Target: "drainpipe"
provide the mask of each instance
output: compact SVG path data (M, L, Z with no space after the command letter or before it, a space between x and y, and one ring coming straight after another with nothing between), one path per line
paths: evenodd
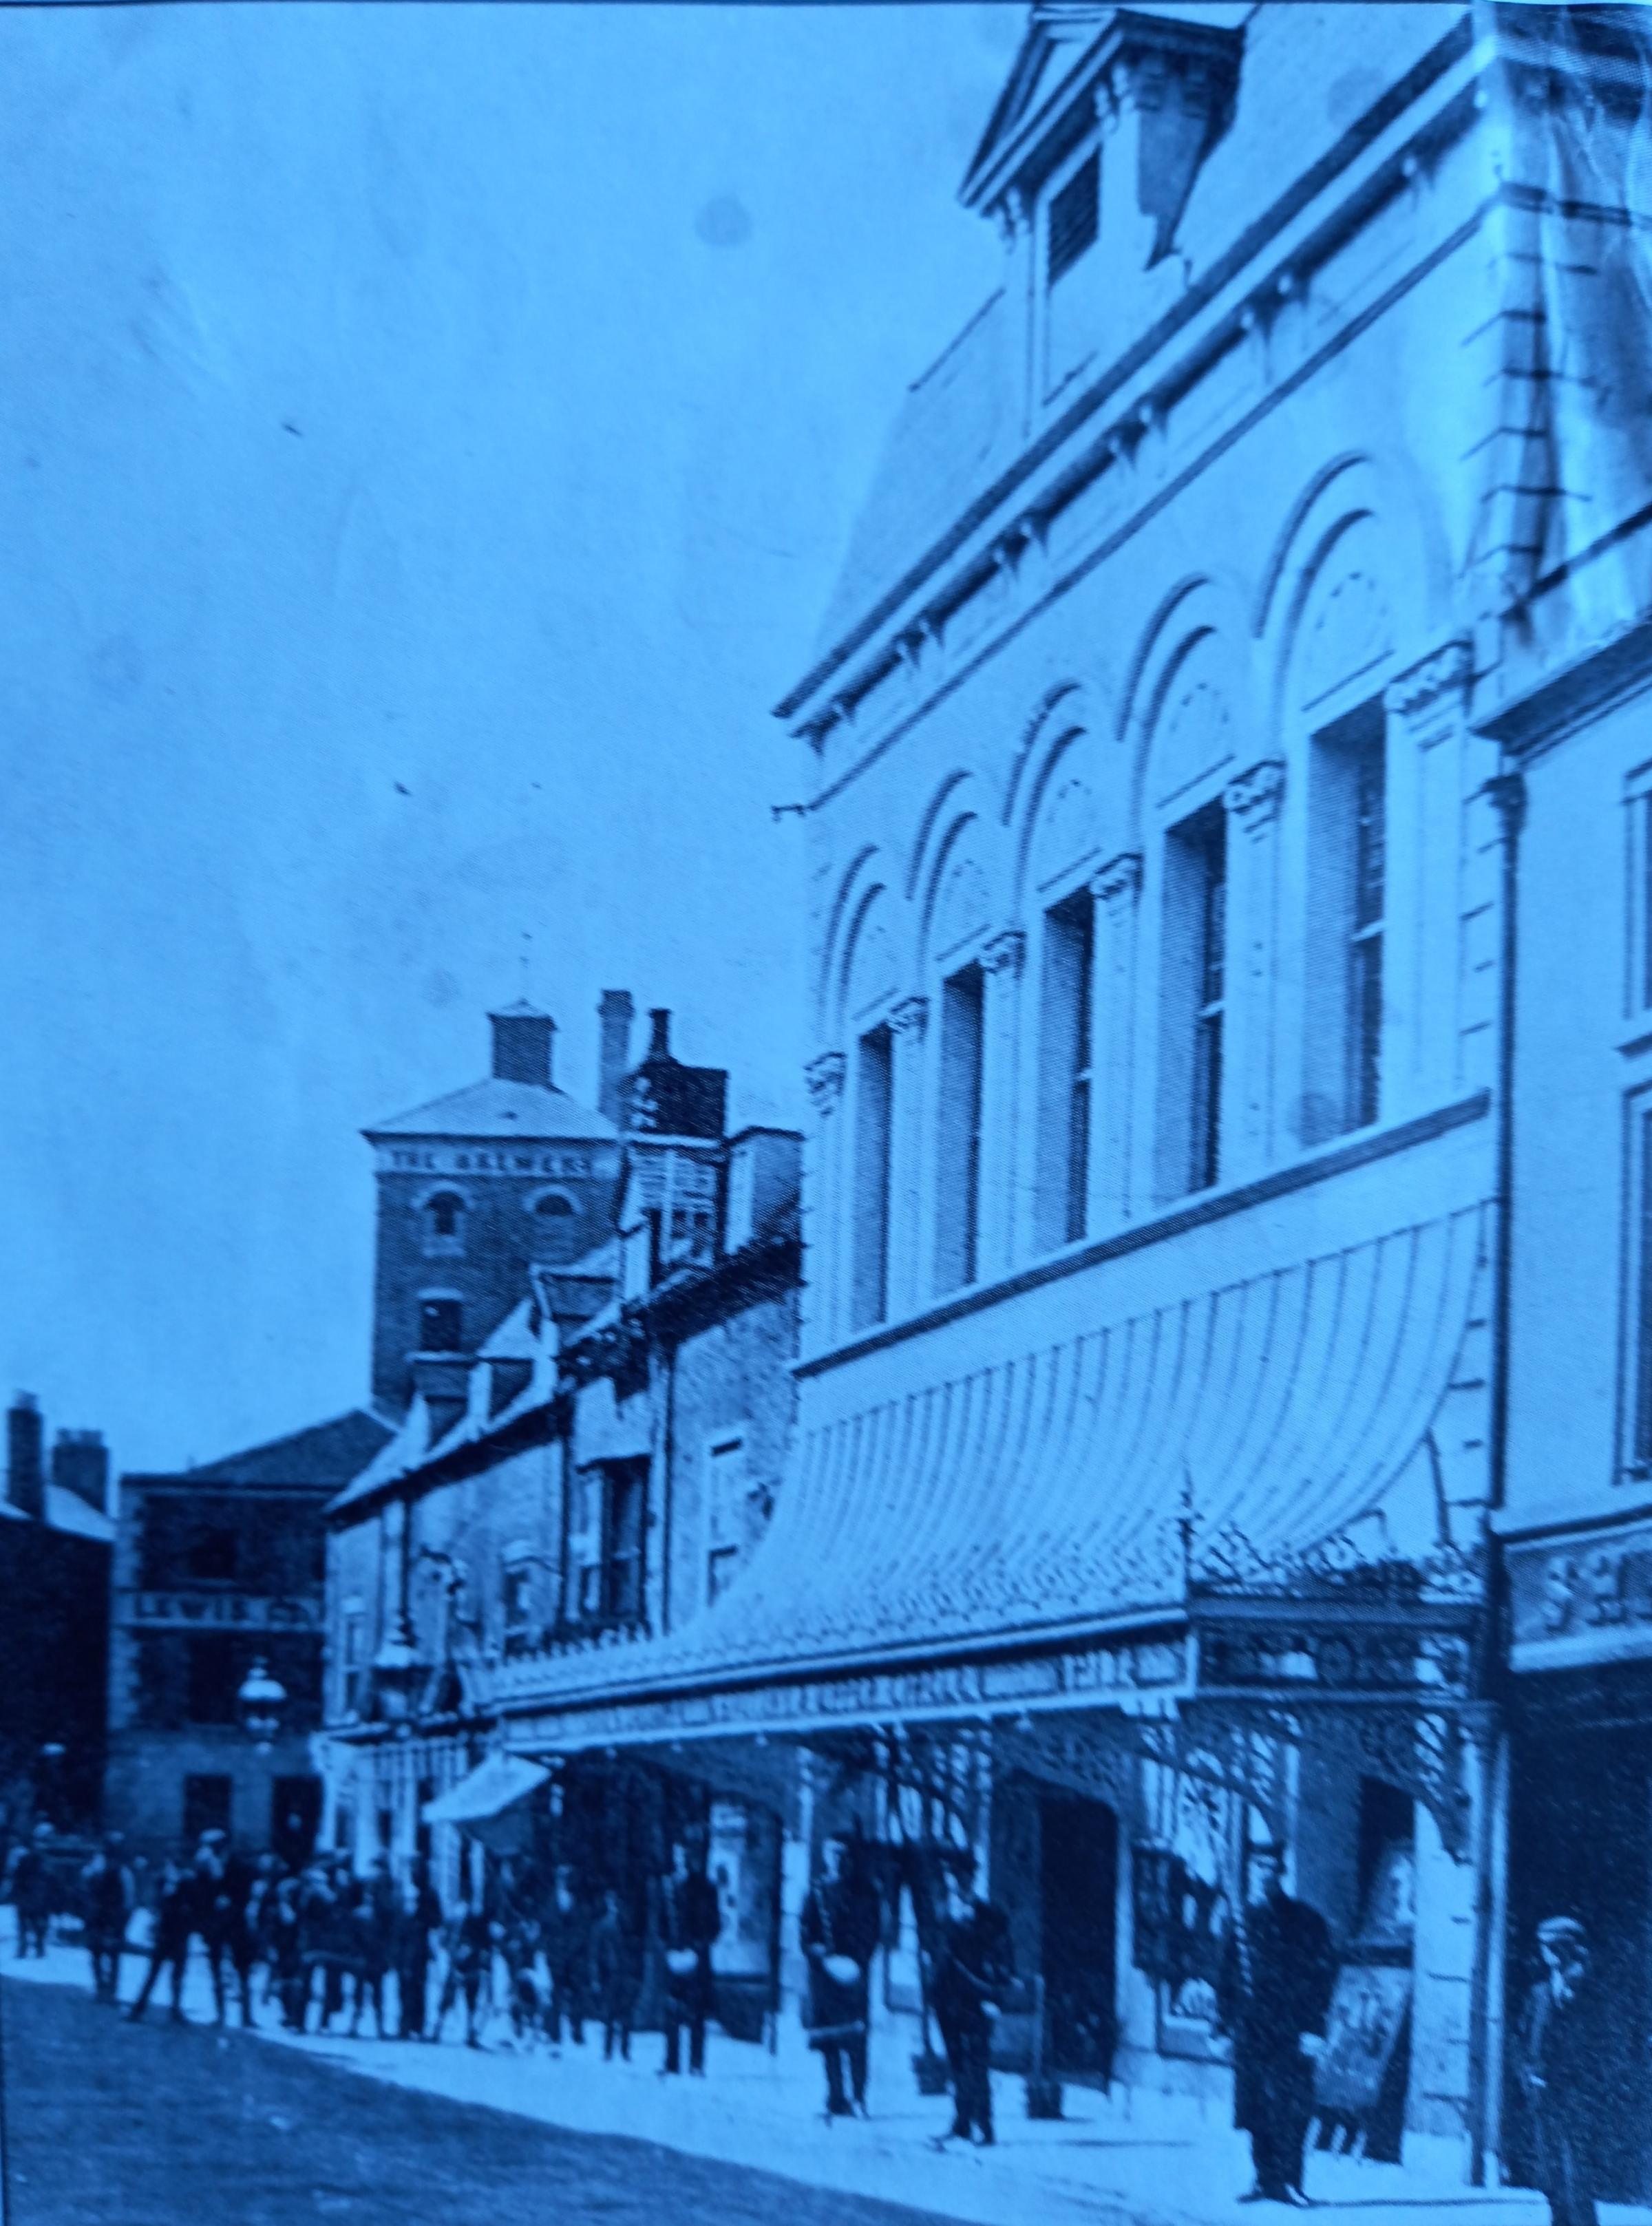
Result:
M1495 1701L1469 1734L1474 1752L1473 1844L1475 1905L1474 1950L1470 1978L1470 2184L1483 2187L1500 2151L1503 2015L1492 1995L1503 1968L1506 1898L1503 1889L1507 1847L1508 1735ZM1502 831L1501 932L1494 1180L1495 1222L1490 1329L1490 1498L1492 1509L1502 1507L1506 1497L1509 1434L1520 837L1526 813L1527 792L1523 775L1506 764L1486 785L1486 793L1499 818ZM1503 1624L1501 1567L1493 1551L1487 1565L1487 1609L1492 1644Z

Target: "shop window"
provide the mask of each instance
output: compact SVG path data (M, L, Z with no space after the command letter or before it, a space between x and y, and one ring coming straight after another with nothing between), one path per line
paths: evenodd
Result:
M213 1828L228 1833L232 1828L232 1779L226 1774L212 1773L186 1775L183 1785L183 1839L192 1852L202 1834Z
M1380 703L1372 702L1314 739L1310 774L1310 827L1305 1027L1304 1141L1311 1143L1375 1123L1381 1110L1387 846L1384 719Z
M861 1038L858 1047L855 1094L855 1154L852 1250L852 1327L861 1328L884 1321L887 1313L893 1079L893 1041L888 1027L879 1027Z
M1048 1250L1086 1235L1092 1091L1091 1053L1094 903L1088 891L1081 891L1045 913L1041 1008L1039 1142L1037 1209L1040 1247Z
M1160 1162L1160 1190L1167 1198L1209 1188L1219 1180L1222 1162L1222 1104L1226 1004L1226 814L1217 801L1170 830L1166 843L1162 994Z
M983 976L980 966L971 964L944 983L941 1002L936 1261L936 1288L944 1293L974 1282L978 1273L979 1199L982 1112Z
M186 1714L188 1722L200 1725L228 1725L236 1722L238 1660L236 1642L230 1635L220 1633L191 1633L188 1638L186 1678Z
M420 1304L419 1350L429 1354L463 1351L463 1313L461 1302L456 1299L442 1297L423 1300Z

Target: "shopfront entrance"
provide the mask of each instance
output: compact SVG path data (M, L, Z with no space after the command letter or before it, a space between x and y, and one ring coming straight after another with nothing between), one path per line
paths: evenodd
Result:
M1509 1833L1509 2044L1504 2149L1515 2178L1531 2185L1530 2131L1518 2077L1520 2027L1528 1993L1541 1970L1534 1939L1536 1925L1552 1914L1575 1915L1586 1928L1591 1947L1592 1984L1598 1991L1598 2027L1592 2034L1598 2070L1593 2103L1598 2195L1609 2201L1652 2202L1652 1723L1581 1727L1570 1708L1527 1710L1516 1734L1512 1758Z
M1048 2050L1053 2071L1109 2079L1116 2036L1115 1915L1118 1872L1118 1828L1115 1812L1103 1803L1076 1796L1044 1795L1041 1804L1041 1966L1045 1977Z

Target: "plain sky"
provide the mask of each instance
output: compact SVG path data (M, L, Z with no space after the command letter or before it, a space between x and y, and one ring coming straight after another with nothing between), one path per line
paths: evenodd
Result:
M769 811L804 792L807 769L768 708L805 667L834 574L899 397L996 283L997 243L955 194L1025 21L1016 5L904 7L298 4L0 10L0 900L3 1387L36 1391L50 1427L103 1427L119 1468L207 1459L356 1404L366 1392L372 1199L363 1123L470 1082L486 1070L486 1008L529 989L559 1020L558 1080L589 1102L600 989L672 1007L683 1055L730 1068L736 1120L799 1119L803 900L798 824Z

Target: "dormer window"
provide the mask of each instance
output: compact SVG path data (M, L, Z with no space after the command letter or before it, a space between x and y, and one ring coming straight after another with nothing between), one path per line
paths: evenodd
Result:
M1096 242L1099 228L1099 150L1091 150L1050 200L1046 235L1046 282L1053 287Z

